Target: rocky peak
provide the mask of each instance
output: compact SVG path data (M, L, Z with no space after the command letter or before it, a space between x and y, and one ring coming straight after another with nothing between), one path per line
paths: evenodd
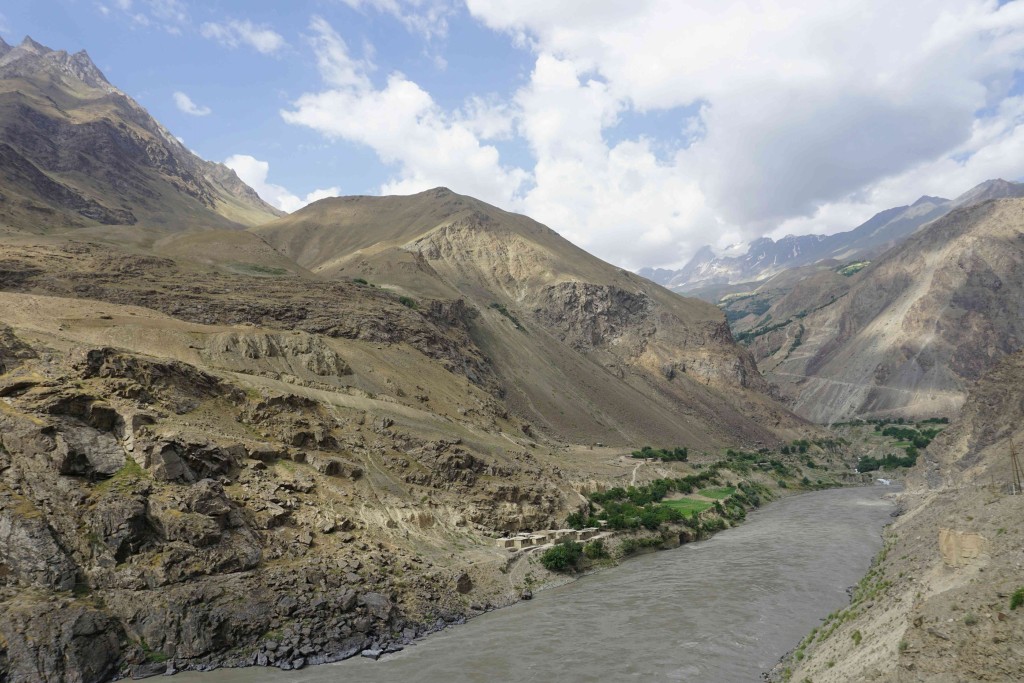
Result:
M18 46L19 49L36 54L47 54L53 51L52 50L42 45L34 40L29 36L26 35L22 42Z
M39 73L48 73L63 78L68 78L108 93L116 91L84 50L71 55L64 51L55 51L34 41L31 37L27 37L15 48L11 48L5 44L0 49L0 77L30 77Z

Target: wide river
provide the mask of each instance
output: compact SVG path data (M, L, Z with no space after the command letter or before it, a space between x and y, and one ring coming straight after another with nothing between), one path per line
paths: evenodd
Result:
M881 532L894 506L882 497L896 490L882 486L821 491L787 498L748 515L746 523L708 539L673 550L642 556L565 586L537 593L535 599L477 617L463 626L448 629L376 662L363 658L291 672L254 668L181 675L173 680L182 683L324 683L337 681L412 683L590 681L682 681L708 683L753 683L830 612L849 603L846 589L859 580L882 545Z

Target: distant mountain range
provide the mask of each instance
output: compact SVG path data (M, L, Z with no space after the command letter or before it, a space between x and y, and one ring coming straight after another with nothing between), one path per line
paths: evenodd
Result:
M984 182L953 200L937 197L923 196L910 205L892 208L881 212L853 230L826 236L818 235L787 236L777 241L767 237L751 241L744 252L741 245L718 253L710 246L702 247L682 269L641 268L638 274L677 292L690 292L707 286L761 281L786 270L830 260L841 262L871 259L905 240L926 224L945 215L957 207L971 205L990 199L1024 196L1024 184L995 179Z

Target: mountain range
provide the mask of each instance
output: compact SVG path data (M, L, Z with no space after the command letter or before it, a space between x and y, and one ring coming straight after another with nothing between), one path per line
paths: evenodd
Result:
M710 246L703 246L680 270L641 268L638 274L679 293L693 293L705 288L721 292L712 286L758 282L791 269L829 261L840 263L869 260L902 242L926 224L943 216L957 207L981 202L990 199L1024 196L1024 184L995 179L984 182L952 200L928 196L923 196L910 205L891 208L877 214L853 230L827 235L790 235L776 241L768 237L759 238L743 246L737 245L720 254Z

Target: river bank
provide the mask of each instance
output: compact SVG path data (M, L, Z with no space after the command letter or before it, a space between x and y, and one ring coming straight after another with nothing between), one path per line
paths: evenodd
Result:
M539 676L570 675L573 680L754 681L830 611L847 603L846 588L858 581L881 546L881 528L890 520L891 502L885 499L890 488L840 488L784 498L750 514L747 523L675 550L642 555L612 571L602 571L536 594L535 598L473 619L468 626L445 630L376 662L359 658L338 664L287 672L270 669L222 670L207 674L182 674L182 681L200 683L316 683L346 676L366 682L401 680L435 681L536 680Z

